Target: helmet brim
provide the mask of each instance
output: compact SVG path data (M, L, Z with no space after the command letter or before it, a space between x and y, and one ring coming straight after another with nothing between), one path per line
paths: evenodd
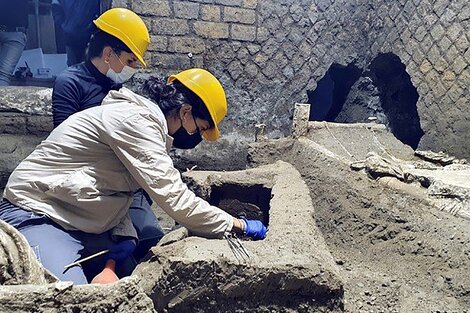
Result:
M190 80L186 80L188 81L178 79L177 75L171 75L168 79L169 84L175 80L177 80L193 92L202 100L208 111L211 117L214 127L203 132L202 135L203 138L209 141L217 141L220 136L219 128L216 122L215 112L213 112L212 105L207 105L203 99L209 99L208 95L205 93L204 89L195 82Z

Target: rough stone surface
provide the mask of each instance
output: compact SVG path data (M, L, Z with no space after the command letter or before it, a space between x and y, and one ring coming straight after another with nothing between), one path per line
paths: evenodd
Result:
M380 156L375 153L369 153L365 160L351 163L351 168L358 170L366 170L368 174L374 177L380 177L385 176L394 177L409 184L416 183L421 185L426 188L428 197L426 200L433 205L442 210L466 219L470 220L470 166L466 164L439 166L426 161L420 161L408 162L394 158Z
M198 18L199 8L199 4L197 3L186 2L180 1L173 2L175 17L179 18L188 19L196 19Z
M253 10L239 8L227 7L224 10L224 21L229 22L233 22L245 24L254 24L256 20L256 12Z
M49 133L53 128L51 112L51 98L52 90L49 88L25 87L6 87L1 89L0 101L0 189L6 185L9 175L14 169Z
M191 63L190 59L187 55L183 54L178 55L178 54L156 53L152 54L151 65L156 66L163 69L172 68L176 66L184 67L185 68L189 68ZM187 45L186 47L179 47L181 48L188 49Z
M343 107L335 120L336 122L343 123L347 122L351 123L369 122L370 118L375 118L378 123L388 125L388 118L381 106L380 95L376 87L368 77L361 77L351 88Z
M163 52L167 51L168 43L168 38L161 36L152 35L151 38L151 42L148 47L148 51L156 51Z
M205 51L205 47L204 42L202 39L198 38L176 37L175 38L171 38L170 37L168 50L173 52L182 53L190 53L197 54L202 53Z
M264 201L269 202L269 217L265 207L263 213L265 219L269 219L268 236L262 241L243 241L244 247L248 250L249 258L243 258L234 252L226 239L204 239L197 237L190 237L177 241L171 240L152 249L145 262L138 266L133 275L142 277L140 284L153 300L158 311L175 312L257 312L290 310L308 312L342 312L342 281L337 272L336 265L315 225L314 217L316 213L307 196L308 191L299 174L291 165L281 162L272 165L244 171L228 172L190 172L185 175L197 193L211 201L220 200L216 204L223 208L231 206L240 213L241 203L246 202L260 206ZM264 193L267 197L260 201Z
M42 312L54 313L55 312L82 312L86 313L105 312L127 313L130 312L144 312L146 313L155 312L151 299L143 293L136 279L131 277L123 279L116 283L105 285L83 285L75 286L70 282L61 282L37 286L30 285L10 286L0 286L0 311L5 312L31 313Z
M196 34L203 38L207 38L224 39L229 37L228 26L228 24L223 23L209 22L205 22L199 21L194 23L194 27Z
M151 15L155 16L166 17L170 16L171 12L168 0L159 0L150 2L145 0L132 0L132 10L138 14L147 15Z
M419 145L420 149L444 150L459 157L470 157L470 128L468 107L470 70L469 27L468 19L470 8L469 1L418 1L412 0L394 1L376 0L364 2L342 0L338 1L293 1L278 0L268 1L246 0L200 0L183 3L194 7L199 5L199 12L191 11L185 27L177 16L167 16L167 4L173 10L177 9L183 1L162 1L163 5L154 6L153 11L158 11L167 22L154 21L153 33L170 37L181 34L204 39L206 48L203 57L197 64L208 69L222 79L229 101L229 119L221 124L222 136L235 131L233 125L237 125L237 135L245 142L251 141L250 134L255 124L264 122L269 138L288 136L294 102L307 103L307 91L313 90L331 65L335 63L343 65L353 64L364 71L379 54L392 53L399 57L419 94L417 106L421 124L424 134ZM244 58L243 67L237 66L237 75L232 75L233 63L241 60L238 50L255 42L260 49ZM154 2L149 0L127 1L132 8L150 8ZM168 62L166 69L177 71L197 63ZM154 72L159 72L160 63L154 63ZM141 9L143 16L156 13L146 13ZM225 44L232 48L225 49Z
M263 141L251 145L249 157L254 167L280 159L290 162L295 166L308 186L315 209L316 222L322 233L330 250L346 280L344 286L345 312L409 312L413 313L430 312L467 312L470 305L467 295L470 289L470 232L470 221L433 205L427 188L417 184L409 184L390 177L371 179L363 173L352 171L349 165L353 159L345 150L359 159L373 151L382 156L394 160L399 159L407 162L418 161L412 150L397 140L383 126L382 131L374 130L378 142L369 137L370 130L364 125L355 126L346 124L335 127L327 126L311 128L309 136L294 140L286 139ZM454 177L452 171L446 171L446 179Z
M220 7L212 5L202 5L201 8L201 16L202 20L207 21L211 21L215 22L220 21L221 17L221 11Z
M244 41L254 41L256 37L256 29L255 27L240 25L232 25L232 29L231 33L233 38L237 40Z
M48 283L57 282L56 278L43 268L37 260L34 252L22 234L20 233L13 227L1 220L0 221L0 285L22 285L26 284L35 285L42 285Z
M159 35L175 36L176 35L185 35L189 33L188 21L184 19L159 18L154 20L152 31L156 34Z
M51 105L52 89L48 88L36 87L0 87L0 113L9 112L24 113L32 115L51 115Z
M296 103L295 105L295 109L293 118L292 133L293 138L298 138L298 137L307 135L308 131L309 118L310 110L310 105L308 104L300 104Z

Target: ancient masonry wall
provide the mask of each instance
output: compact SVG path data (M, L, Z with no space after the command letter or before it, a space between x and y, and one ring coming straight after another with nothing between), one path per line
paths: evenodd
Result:
M379 53L393 53L399 56L419 93L418 110L425 133L419 148L443 149L458 156L470 156L470 112L466 110L468 106L470 71L470 3L465 0L399 0L395 1L377 0L365 1L301 0L296 1L278 0L265 1L251 0L198 0L184 1L162 0L113 0L114 7L129 7L142 16L151 30L152 42L148 56L152 72L163 74L190 67L204 67L215 73L226 87L230 105L228 118L222 129L223 133L236 133L252 140L255 123L264 122L271 137L289 134L294 102L306 102L308 90L313 90L333 62L345 65L353 63L364 70Z

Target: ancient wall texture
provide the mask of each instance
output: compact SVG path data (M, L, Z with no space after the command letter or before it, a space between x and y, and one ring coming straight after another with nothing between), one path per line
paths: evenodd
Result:
M268 1L250 0L197 0L185 1L163 0L113 0L114 7L129 7L142 16L151 30L152 42L148 57L153 70L161 74L195 66L207 68L218 76L226 87L230 105L228 120L222 129L227 134L237 130L238 134L252 136L254 123L264 122L271 137L286 135L290 130L291 117L294 102L306 102L308 90L314 90L317 83L333 63L345 65L352 63L364 70L379 53L392 53L399 56L419 93L418 111L425 134L420 143L420 148L444 149L459 156L470 156L470 113L468 109L470 61L470 3L466 0L394 0L347 1L321 0L272 0Z

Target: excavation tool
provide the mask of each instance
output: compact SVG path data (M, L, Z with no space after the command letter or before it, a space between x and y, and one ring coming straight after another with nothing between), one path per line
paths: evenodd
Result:
M96 257L104 254L110 252L108 251L110 250L106 249L89 256L82 259L80 259L76 261L64 266L64 271L71 267L72 267L81 263L87 261Z
M239 238L234 234L230 234L224 236L228 243L230 248L232 251L234 255L239 262L247 262L251 259L250 255L248 251L244 246Z

